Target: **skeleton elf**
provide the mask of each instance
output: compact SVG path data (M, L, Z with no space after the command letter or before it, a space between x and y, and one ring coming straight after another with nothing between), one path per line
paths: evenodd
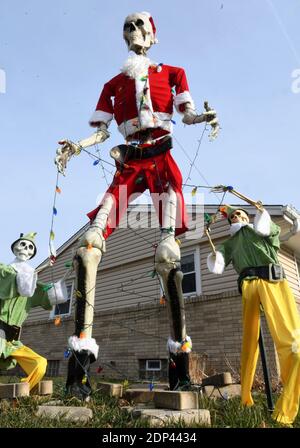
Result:
M260 307L263 307L268 326L276 347L279 359L283 391L275 406L272 417L280 423L290 425L297 415L300 395L300 319L295 300L288 284L282 267L278 261L280 227L272 221L269 214L260 202L248 201L257 208L254 224L250 224L247 211L239 207L223 206L220 210L229 221L231 237L217 247L208 257L207 262L209 270L216 274L222 274L226 266L231 263L239 275L238 280L239 289L242 295L243 313L243 336L241 360L241 383L242 391L241 395L242 403L247 406L253 406L251 392L259 351L258 343L260 328Z
M51 310L54 305L65 302L68 298L66 288L63 281L57 282L51 285L47 285L37 282L37 275L34 269L29 265L27 261L33 258L37 251L34 239L36 233L30 233L26 235L21 234L19 239L14 242L11 247L14 254L15 258L11 264L7 265L0 263L0 369L9 369L14 367L18 363L28 376L21 380L29 383L30 391L42 379L46 372L47 360L20 342L20 338L21 327L31 309L35 307L40 306L46 310Z
M90 227L80 241L80 247L77 252L78 280L78 289L83 296L77 300L76 328L75 335L69 340L73 353L70 361L67 385L70 391L84 396L89 393L89 383L82 385L82 379L90 363L97 357L98 347L91 336L92 330L94 294L97 267L105 248L105 241L117 226L126 209L134 193L140 194L149 188L156 209L159 215L161 230L161 239L156 251L155 260L155 270L161 277L166 297L170 324L170 337L168 343L172 371L170 375L171 389L184 387L189 384L188 357L192 344L186 332L183 296L182 295L182 273L180 269L180 249L174 238L188 229L187 220L182 191L182 177L180 171L171 154L172 142L172 121L173 107L184 116L182 122L188 125L197 123L208 122L212 125L211 137L216 138L219 126L215 111L206 108L206 112L198 116L189 89L184 69L154 62L147 57L147 51L157 42L154 21L148 12L130 14L124 21L123 35L129 50L135 52L125 62L120 73L105 84L89 124L97 129L92 136L75 144L66 140L60 142L63 146L57 151L56 163L60 172L64 173L67 162L74 154L79 154L81 149L104 141L109 137L108 126L114 117L126 144L117 146L111 150L111 156L115 158L117 171L99 207L88 214L91 221ZM163 195L162 210L159 213L159 204L155 199L155 195Z

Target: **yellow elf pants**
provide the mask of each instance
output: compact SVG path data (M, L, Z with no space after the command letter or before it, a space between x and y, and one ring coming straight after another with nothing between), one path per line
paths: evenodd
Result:
M23 345L22 347L14 351L11 355L12 358L16 359L17 362L22 368L28 376L20 381L29 383L30 390L43 378L46 372L47 363L46 359L39 355L29 348Z
M242 290L243 312L243 336L241 366L242 403L249 406L253 404L251 392L259 351L258 343L260 326L260 303L262 304L270 332L274 341L278 355L283 386L283 391L276 404L272 418L284 424L291 424L297 416L299 404L300 390L300 319L295 300L286 280L275 283L262 279L244 280Z

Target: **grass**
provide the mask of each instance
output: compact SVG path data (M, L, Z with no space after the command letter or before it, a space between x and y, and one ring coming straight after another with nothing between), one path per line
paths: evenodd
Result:
M58 419L40 418L35 415L37 406L53 400L61 400L61 405L70 406L83 406L82 402L76 399L65 399L64 394L64 379L55 379L53 397L25 397L12 401L0 400L0 428L7 428L146 428L150 425L143 419L134 419L122 408L131 404L122 399L105 396L96 391L89 403L83 405L93 410L93 419L86 423L72 422L62 418ZM254 395L255 405L250 408L241 406L239 397L228 400L213 400L204 396L200 398L200 408L210 409L212 427L217 428L268 428L281 426L272 420L266 406L265 395L259 392ZM173 428L201 427L201 425L194 424L189 426L182 421L170 423L164 427ZM293 426L300 429L300 416L299 414ZM1 383L14 381L11 377L9 381L1 376Z

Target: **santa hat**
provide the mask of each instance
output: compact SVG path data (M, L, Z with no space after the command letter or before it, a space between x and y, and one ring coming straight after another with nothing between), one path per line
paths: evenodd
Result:
M227 218L228 221L231 225L231 216L235 211L240 210L244 212L249 216L249 212L244 209L240 207L235 207L228 205L224 205L220 207L219 210L224 218Z
M154 23L154 21L150 13L148 12L144 12L140 13L148 17L148 19L152 27L153 33L153 35L154 43L158 43L158 41L156 37L156 27Z
M126 17L125 22L131 19L134 20L134 17L137 15L142 15L144 18L145 23L148 20L151 26L152 30L152 34L153 42L154 44L158 43L158 39L156 37L156 27L154 23L154 21L150 13L146 11L141 11L143 12L137 12L130 14Z
M37 251L36 245L34 240L37 233L36 232L32 232L25 235L22 233L21 233L19 238L15 241L12 243L11 247L12 253L13 251L14 245L18 242L22 240L24 240L28 241L32 243L34 247L34 252L32 256L29 258L33 258L36 255Z

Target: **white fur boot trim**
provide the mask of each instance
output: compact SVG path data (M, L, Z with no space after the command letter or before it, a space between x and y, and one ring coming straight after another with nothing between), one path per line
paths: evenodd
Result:
M190 353L192 348L192 342L190 337L188 336L186 336L184 340L182 342L174 341L170 336L167 343L167 350L172 353L175 354L177 354L181 352Z
M207 260L207 264L209 271L215 274L222 274L225 268L225 261L223 256L221 252L217 251L216 250L216 255L215 255L212 253L208 255Z
M95 339L93 338L78 338L78 337L74 335L70 337L69 336L68 343L69 347L73 350L77 352L79 352L82 350L87 350L91 352L95 357L97 360L98 356L99 347L97 344Z

